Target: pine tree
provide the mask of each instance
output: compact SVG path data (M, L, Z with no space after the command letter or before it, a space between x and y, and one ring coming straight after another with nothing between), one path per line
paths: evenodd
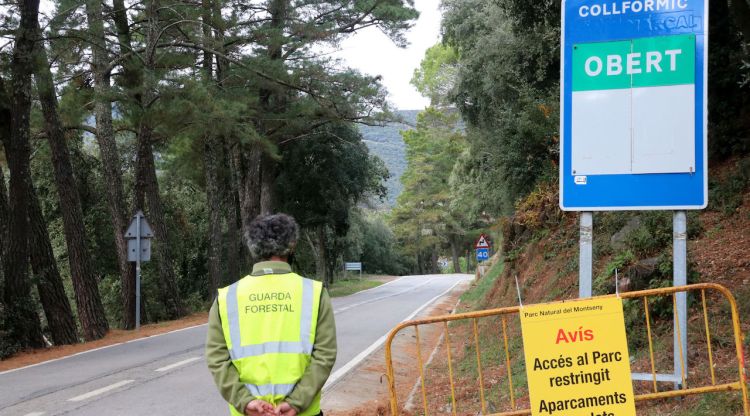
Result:
M45 129L51 153L55 179L62 217L70 267L79 319L85 340L96 340L106 335L109 327L101 300L97 281L91 261L91 256L87 247L87 239L83 216L83 212L68 149L64 135L64 130L58 114L58 105L46 50L44 44L40 42L36 44L34 52L36 62L35 67L35 77L39 97L45 122ZM37 27L37 34L41 34L41 30Z
M16 36L11 63L10 104L10 131L7 137L3 137L6 157L10 171L8 232L6 254L3 260L5 284L2 292L8 318L5 324L16 343L22 347L44 347L44 343L35 304L30 295L29 268L29 247L28 196L32 187L29 163L30 153L29 139L30 133L31 89L31 78L34 66L33 51L37 36L39 0L19 0L20 21ZM0 83L0 87L5 91L5 86Z

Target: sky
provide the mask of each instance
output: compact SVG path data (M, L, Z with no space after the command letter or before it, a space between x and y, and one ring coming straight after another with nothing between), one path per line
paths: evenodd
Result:
M389 101L398 110L421 110L429 104L429 100L421 96L409 82L413 75L414 69L418 68L426 50L440 41L439 35L441 15L439 8L440 0L415 0L415 6L420 13L419 19L407 34L409 45L404 49L396 47L391 40L376 28L367 28L353 35L341 43L341 49L332 55L344 60L347 65L370 75L382 75L383 83L389 92Z
M391 40L375 27L363 29L341 42L340 49L331 55L343 59L347 66L355 68L368 75L382 75L382 81L389 93L389 102L398 110L421 110L429 104L429 100L421 96L409 82L413 75L414 69L418 68L426 50L441 40L439 35L441 15L439 8L440 0L415 0L415 6L420 13L419 19L406 35L409 45L404 49L395 46ZM53 10L53 2L49 0L42 0L39 8L47 14Z

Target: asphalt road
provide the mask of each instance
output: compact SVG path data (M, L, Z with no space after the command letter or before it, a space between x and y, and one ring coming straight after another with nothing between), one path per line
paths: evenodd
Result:
M227 415L226 405L216 390L203 359L206 324L165 334L108 347L53 361L0 374L0 415L27 416L75 415ZM327 388L335 384L340 377L357 366L358 362L380 346L389 330L400 322L411 317L424 307L436 301L458 283L472 277L468 275L432 275L403 277L376 288L346 297L333 299L337 327L338 347L337 361Z

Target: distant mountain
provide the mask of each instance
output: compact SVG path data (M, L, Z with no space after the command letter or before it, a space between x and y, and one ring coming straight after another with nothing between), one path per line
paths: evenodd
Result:
M386 184L388 191L386 202L387 206L391 207L395 206L396 200L402 189L402 185L400 179L406 168L405 149L405 144L400 134L401 131L412 129L416 124L417 115L421 110L404 110L395 112L404 120L404 123L390 123L384 126L370 126L360 125L359 129L365 143L373 154L381 158L385 163L391 175Z

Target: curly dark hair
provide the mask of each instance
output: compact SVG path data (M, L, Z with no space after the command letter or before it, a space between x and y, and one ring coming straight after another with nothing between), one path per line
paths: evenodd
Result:
M267 260L274 256L287 257L292 253L299 237L299 228L294 218L286 214L280 213L276 214L256 217L249 226L245 236L246 242L251 255L258 260Z

